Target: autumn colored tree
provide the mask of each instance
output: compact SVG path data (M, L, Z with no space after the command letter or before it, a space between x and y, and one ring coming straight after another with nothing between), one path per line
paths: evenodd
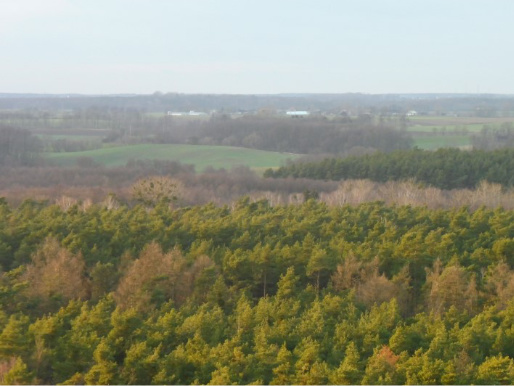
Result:
M165 254L155 242L147 246L141 253L139 259L135 260L127 272L121 279L114 295L117 302L121 307L126 308L133 307L139 309L147 309L152 306L159 305L171 299L176 302L182 302L191 289L191 284L185 274L186 262L179 250L174 250Z
M32 263L27 266L27 269L23 277L29 284L27 288L28 296L39 298L41 302L40 307L45 310L52 309L64 304L73 299L86 299L89 295L89 282L85 276L85 263L80 253L74 255L64 248L60 246L57 240L52 238L47 238L45 241L32 257Z

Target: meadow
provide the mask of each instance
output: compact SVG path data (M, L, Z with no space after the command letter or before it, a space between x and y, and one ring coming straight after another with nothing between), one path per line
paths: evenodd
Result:
M439 148L450 147L455 147L463 149L468 148L472 145L472 136L480 133L485 126L493 130L499 130L504 124L514 124L512 117L500 118L468 117L434 116L415 116L408 119L407 131L411 133L416 147L427 150L435 150Z
M78 159L85 157L90 157L96 162L105 166L124 166L129 160L144 159L178 161L185 164L193 164L197 171L202 171L209 167L228 169L237 166L247 166L256 170L281 166L289 159L296 159L299 155L235 147L174 144L138 144L134 145L106 147L100 149L77 152L55 153L45 153L45 158L53 164L61 166L71 166L76 164Z
M438 125L442 126L457 125L469 125L473 124L490 125L498 125L507 122L513 122L514 119L511 117L483 117L461 116L416 116L411 116L407 119L412 123L422 125Z
M457 148L466 149L470 148L472 144L471 141L471 137L468 135L439 134L438 134L432 135L413 135L413 142L415 147L426 150L436 150L440 148L453 147Z

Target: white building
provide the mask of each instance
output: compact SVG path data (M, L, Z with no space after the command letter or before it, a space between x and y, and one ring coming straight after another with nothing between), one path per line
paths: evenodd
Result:
M207 114L203 112L197 112L192 110L188 112L178 112L168 111L167 114L169 116L202 116Z
M310 115L311 114L307 111L289 111L285 114L294 118L303 117Z

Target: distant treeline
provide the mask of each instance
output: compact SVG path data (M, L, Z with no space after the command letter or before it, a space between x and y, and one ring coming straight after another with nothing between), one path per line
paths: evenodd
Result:
M368 179L380 182L411 179L443 189L474 188L482 180L510 187L514 185L514 174L510 171L514 170L514 149L505 149L487 152L479 150L469 151L464 151L457 149L441 149L435 152L416 149L407 151L398 151L387 154L379 153L357 157L339 158L328 158L320 162L304 163L297 163L282 167L274 171L269 169L263 174L267 177L287 177L332 180L357 179Z
M31 131L16 128L0 124L0 166L6 165L10 166L27 165L32 165L37 161L40 148L40 143L37 137L32 136Z
M341 154L356 148L374 149L387 152L399 149L409 149L412 145L412 139L409 133L395 128L387 123L374 124L369 117L361 117L357 119L348 119L331 121L323 118L309 118L303 119L281 118L270 116L250 116L233 119L227 116L218 116L206 121L195 121L187 123L175 121L169 122L169 127L155 133L154 141L160 143L183 143L213 145L238 146L273 151L298 153L303 154L317 154L322 153Z
M207 112L213 110L224 112L255 111L265 108L287 110L293 108L300 110L320 110L336 112L347 111L357 114L369 111L374 114L403 113L413 109L419 112L433 112L437 114L452 113L463 113L479 116L504 116L514 111L514 98L510 95L443 94L389 94L375 95L355 93L337 94L285 94L263 95L223 95L164 93L157 92L151 95L46 95L24 94L0 94L0 110L11 110L68 111L103 107L117 109L135 109L154 112L199 110Z
M509 147L514 147L514 125L510 122L504 122L498 129L487 125L484 125L480 133L478 133L472 136L472 144L475 149L491 150Z
M397 118L383 119L376 123L370 115L364 115L357 118L343 117L331 120L319 116L302 119L296 119L269 114L251 115L233 118L225 114L214 115L204 119L182 119L169 116L158 117L146 115L134 110L106 109L97 108L54 116L46 114L25 112L0 113L0 125L4 125L30 131L35 134L90 135L91 139L78 141L73 139L45 140L44 149L52 151L77 151L99 147L101 136L106 143L163 143L237 146L265 150L305 154L341 154L357 150L361 152L378 150L387 152L399 149L409 149L412 145L412 139L410 134L400 128L406 124ZM93 134L97 134L95 142Z

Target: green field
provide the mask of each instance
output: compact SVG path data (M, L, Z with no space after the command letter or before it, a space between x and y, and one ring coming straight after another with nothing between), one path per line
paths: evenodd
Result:
M45 140L72 140L76 141L85 140L100 140L105 136L101 135L96 136L92 135L83 135L61 134L63 135L57 134L47 134L43 135L37 135L40 139Z
M407 127L407 131L415 133L417 132L430 133L434 133L448 132L446 133L462 132L462 130L466 130L469 133L478 133L483 129L484 125L482 124L468 124L466 125L451 125L447 126L435 125L415 125ZM494 129L499 129L500 125L494 124L496 125L487 125Z
M429 135L425 136L414 136L414 145L421 149L430 150L435 150L440 148L451 147L465 148L471 146L471 138L466 135Z
M457 134L464 129L469 133L473 133L480 132L484 126L494 129L499 129L504 124L514 124L514 119L511 117L506 117L502 118L498 117L494 118L472 117L454 117L432 116L416 116L408 118L408 125L407 130L413 132L433 132L434 130L440 132L444 130L449 133L452 132L457 132Z
M164 144L138 144L140 145L118 146L80 152L58 153L47 153L46 158L54 164L62 166L74 166L78 158L85 157L90 157L97 162L106 166L122 166L132 159L163 160L178 161L185 164L193 164L198 172L210 166L216 168L229 168L240 165L247 166L254 169L260 170L264 168L277 167L281 165L288 159L293 159L299 156L294 154L273 152L243 148L223 146L211 146Z
M409 117L409 123L407 130L412 134L414 141L414 145L422 149L433 150L444 147L470 148L472 141L472 136L480 133L484 126L488 127L493 130L499 130L504 124L513 125L513 117L497 118L469 117L460 117L422 116Z
M56 140L60 139L79 140L103 139L110 131L103 129L72 129L68 130L60 129L39 129L37 130L33 130L32 134L42 139Z

